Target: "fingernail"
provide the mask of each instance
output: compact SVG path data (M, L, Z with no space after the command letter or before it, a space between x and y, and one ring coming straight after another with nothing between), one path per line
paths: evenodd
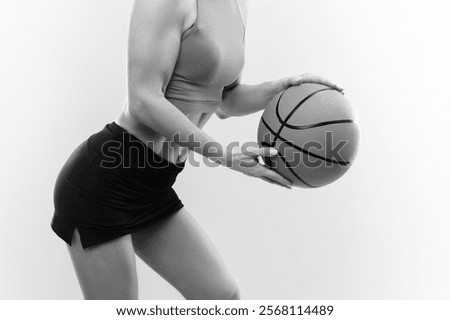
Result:
M277 149L273 148L271 148L270 151L270 155L276 155L278 153Z

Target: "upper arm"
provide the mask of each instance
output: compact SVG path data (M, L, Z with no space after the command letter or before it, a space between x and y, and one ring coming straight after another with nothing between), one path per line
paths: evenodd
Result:
M225 111L226 107L225 106L229 104L230 92L237 86L241 83L242 75L241 73L236 80L232 83L224 87L222 94L222 103L220 107L216 109L215 114L221 119L225 119L229 117Z
M178 56L182 33L185 28L187 12L189 12L188 1L182 0L135 0L133 6L130 21L128 40L127 69L128 91L128 96L131 108L140 103L134 103L144 96L153 95L159 96L164 95L165 89L172 75Z

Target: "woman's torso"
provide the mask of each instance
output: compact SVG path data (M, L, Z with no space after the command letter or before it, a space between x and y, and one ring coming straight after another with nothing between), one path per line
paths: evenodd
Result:
M186 116L201 129L214 113L221 103L223 88L234 82L241 72L244 65L244 47L245 27L242 14L237 0L197 0L197 11L194 25L183 33L178 57L173 74L165 90L165 97ZM145 143L151 146L154 152L172 162L177 163L185 160L189 151L186 147L168 148L167 138L148 127L144 127L128 115L128 104L126 100L123 110L115 122Z

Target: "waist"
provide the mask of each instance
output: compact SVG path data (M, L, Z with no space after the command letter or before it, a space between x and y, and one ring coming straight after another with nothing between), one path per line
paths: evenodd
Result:
M151 148L153 153L174 164L185 162L189 151L187 147L182 147L172 142L166 137L149 127L144 125L136 119L130 116L128 109L129 108L127 100L125 102L124 107L118 118L115 120L115 124L124 130L132 134ZM212 116L221 103L205 103L203 104L173 100L166 98L188 117L190 121L200 128L204 126Z
M128 166L143 168L165 168L165 170L178 172L184 169L185 161L169 161L168 157L163 157L161 153L154 150L154 143L151 141L143 141L131 132L127 130L115 122L113 122L106 125L104 129L96 134L92 135L88 140L88 148L92 154L101 153L103 158L108 154L111 162L115 163L112 159L119 161L121 166L125 162L130 162Z
M182 147L170 142L166 137L148 127L142 125L132 118L124 111L120 115L114 122L116 126L130 133L148 147L152 152L172 165L177 166L186 161L185 159L189 149Z

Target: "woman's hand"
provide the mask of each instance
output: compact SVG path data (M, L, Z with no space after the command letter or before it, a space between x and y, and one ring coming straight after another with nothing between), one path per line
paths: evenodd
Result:
M258 157L267 157L274 156L278 153L276 149L267 147L260 148L256 147L247 147L244 151L233 149L230 168L250 176L256 177L268 182L274 184L290 189L292 188L292 182L285 178L275 171L265 165L261 165L258 160Z
M284 90L292 86L299 85L303 83L316 83L324 85L335 89L343 93L343 89L332 82L319 76L314 75L307 73L303 73L305 74L283 78L279 80L274 81L273 86L275 89L275 95Z

